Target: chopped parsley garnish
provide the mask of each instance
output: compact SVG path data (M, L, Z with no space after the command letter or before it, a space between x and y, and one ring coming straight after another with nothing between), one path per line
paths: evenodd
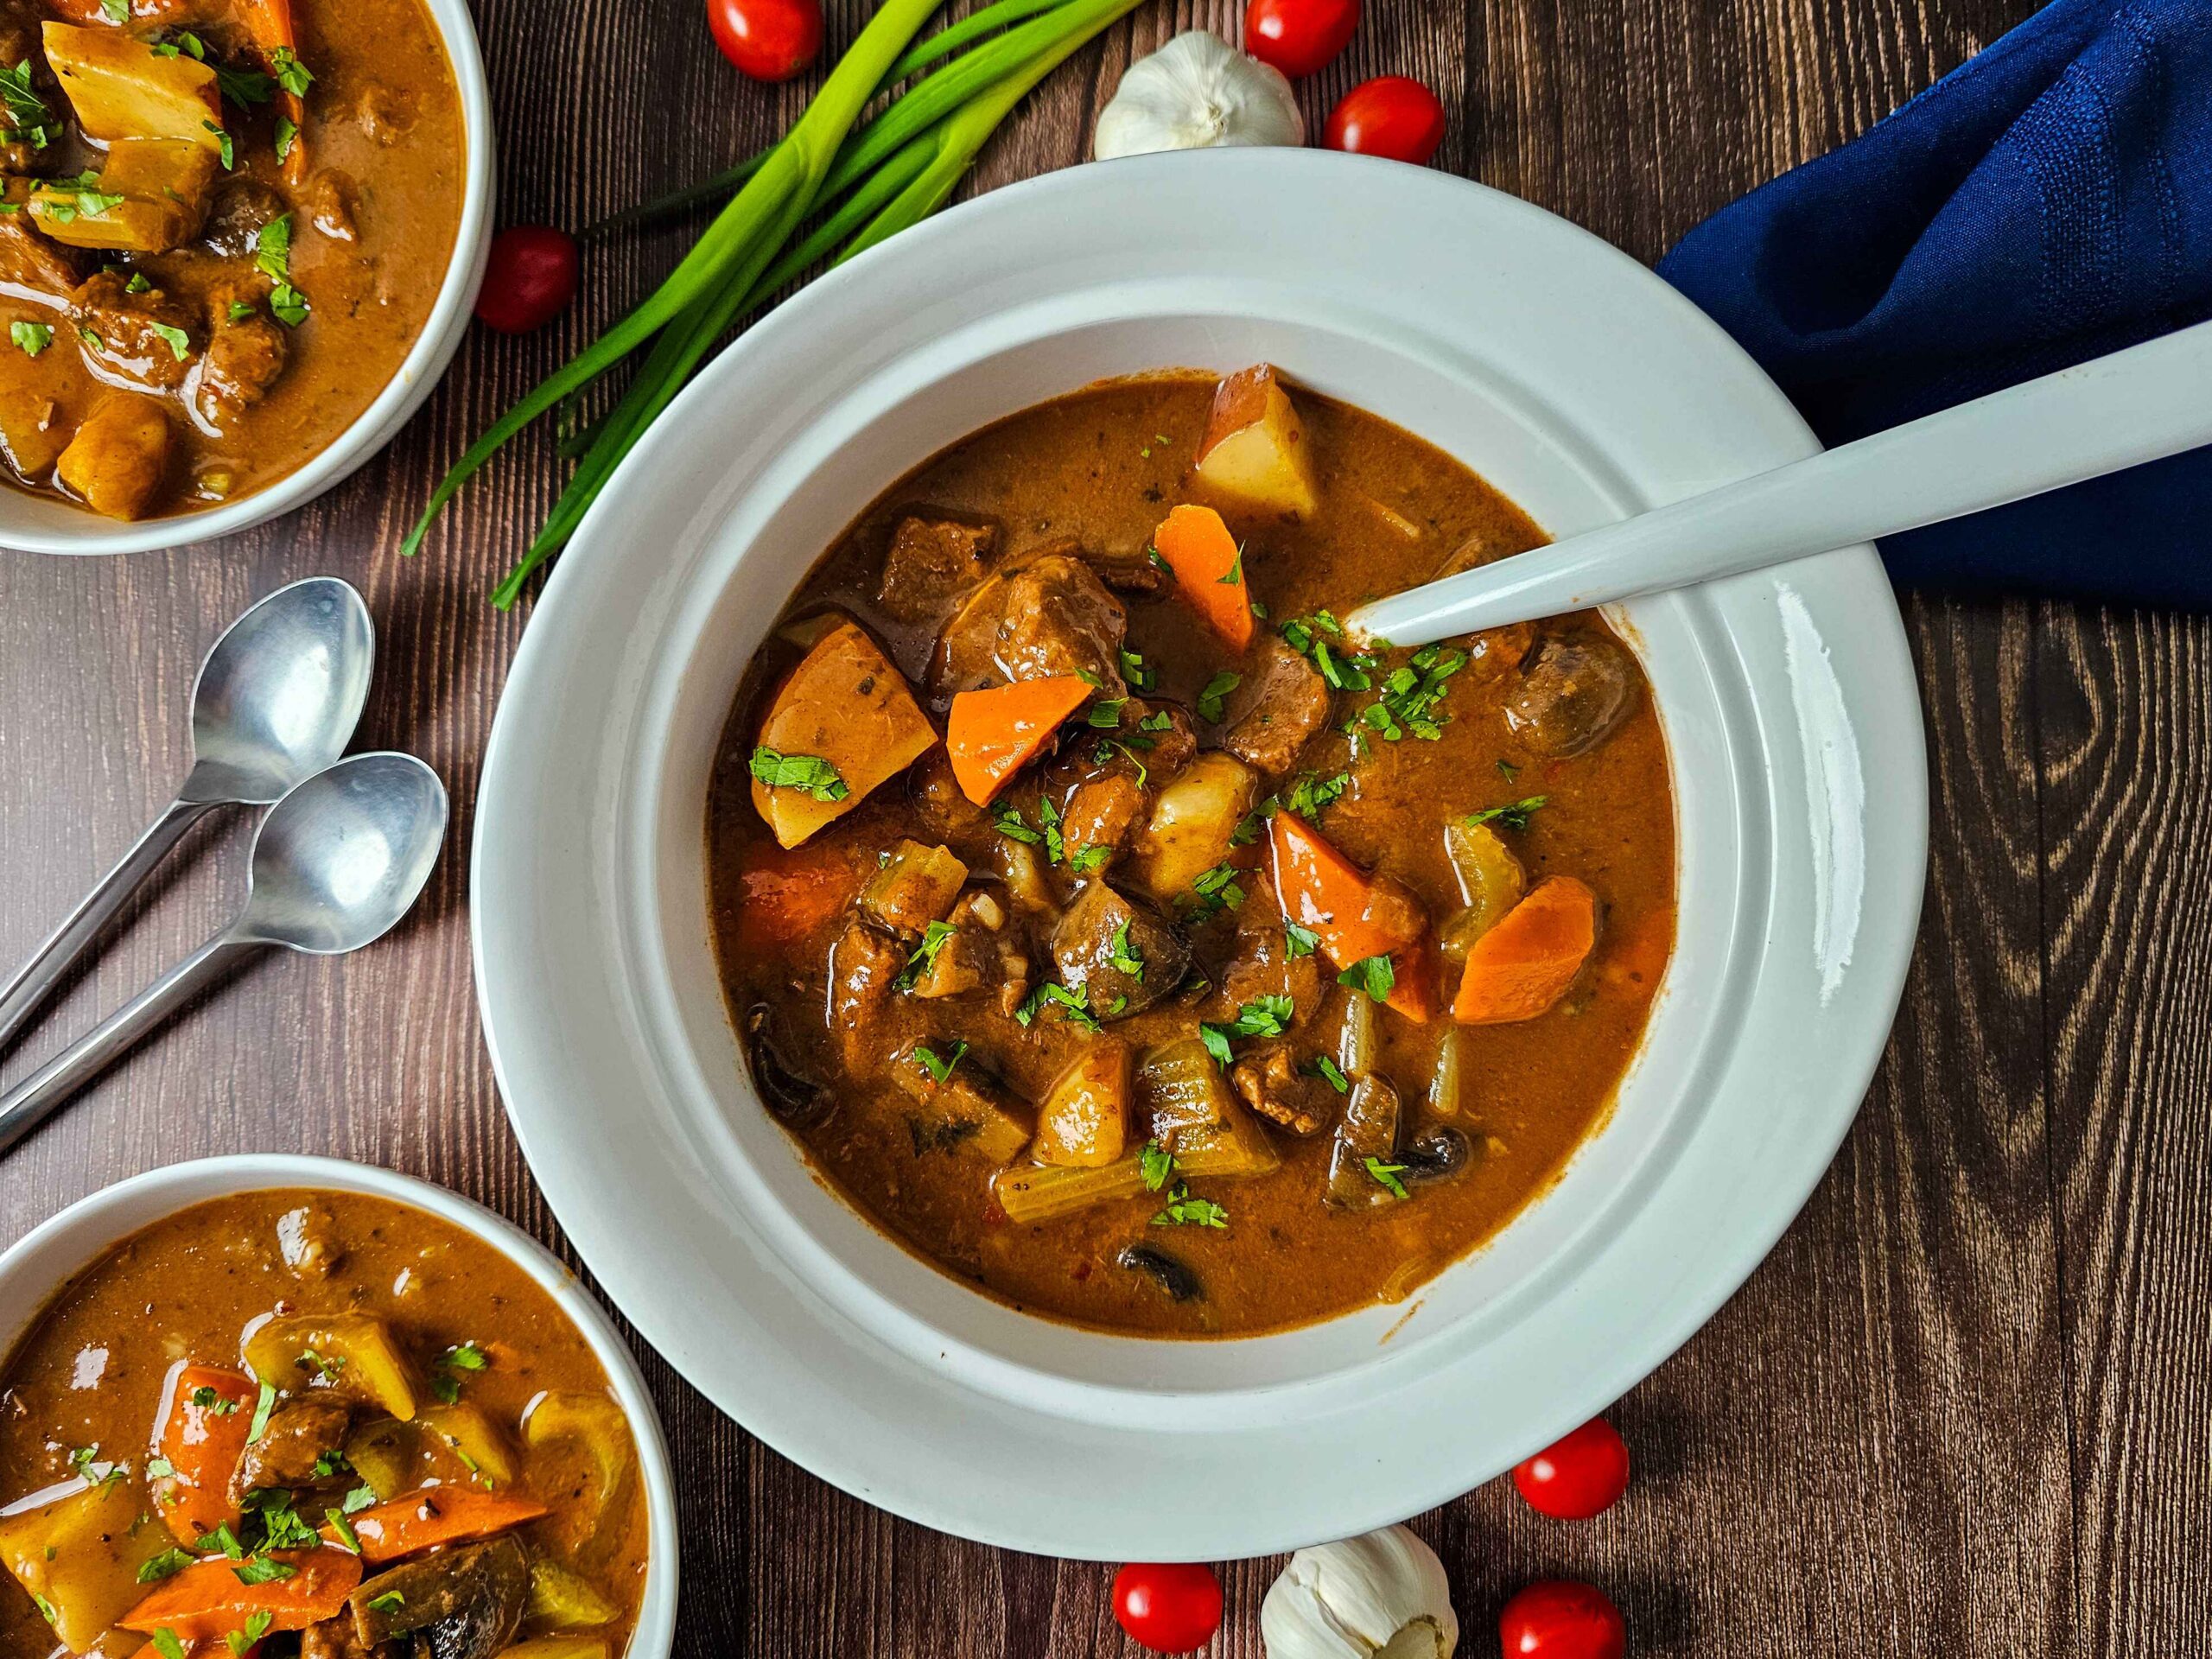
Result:
M1294 650L1309 659L1332 688L1341 690L1362 690L1371 686L1370 671L1378 665L1373 655L1346 651L1341 643L1332 647L1330 639L1343 640L1343 624L1330 612L1323 608L1305 618L1287 620L1279 626L1282 638Z
M99 1444L96 1443L73 1449L68 1455L68 1463L73 1471L81 1477L91 1478L92 1464L99 1458Z
M130 20L130 0L100 0L101 10L110 22L120 25L126 25Z
M963 1040L956 1043L949 1057L940 1057L931 1047L918 1044L913 1052L915 1059L935 1084L941 1086L947 1083L954 1070L969 1050L969 1045Z
M1223 670L1213 676L1198 695L1197 708L1201 716L1211 723L1220 723L1224 718L1226 697L1243 682L1240 674Z
M799 789L818 802L832 803L847 798L850 790L836 765L819 756L784 754L765 747L755 747L748 763L752 778L766 786Z
M174 40L156 41L149 47L156 56L173 59L181 54L188 55L196 60L204 60L206 54L204 43L196 35L189 31L178 31Z
M148 1459L144 1466L144 1472L149 1479L168 1478L175 1477L176 1471L171 1461L165 1457L156 1456Z
M171 1547L143 1563L139 1568L137 1578L140 1584L151 1584L165 1580L194 1563L197 1558L191 1553L181 1548Z
M202 1535L194 1541L193 1548L200 1554L219 1553L234 1560L242 1559L245 1551L229 1522L222 1522L213 1533Z
M1048 862L1057 865L1065 862L1065 849L1061 816L1049 798L1039 796L1037 810L1037 819L1044 838Z
M1230 1214L1222 1205L1211 1200L1192 1196L1185 1184L1178 1183L1169 1194L1166 1206L1151 1218L1151 1224L1157 1226L1194 1225L1218 1229L1226 1229Z
M226 171L233 169L235 163L235 153L233 142L227 130L212 121L203 120L201 124L204 129L217 137L220 162Z
M350 1520L342 1510L338 1508L329 1508L325 1510L327 1523L338 1535L344 1547L357 1554L361 1554L361 1545L358 1535Z
M1319 937L1317 933L1297 924L1286 920L1284 925L1287 959L1293 960L1313 954L1318 947Z
M287 212L267 222L256 235L256 267L275 284L269 300L271 314L286 327L296 327L305 321L310 308L305 296L291 284L289 268L292 213ZM756 750L754 763L757 769L760 751ZM823 798L836 800L842 796Z
M1325 1054L1316 1054L1304 1069L1313 1075L1319 1077L1341 1095L1349 1093L1351 1085L1348 1078L1332 1058Z
M1384 680L1380 697L1360 712L1359 719L1389 741L1398 741L1408 733L1429 741L1440 739L1440 728L1450 718L1438 709L1450 678L1467 665L1466 652L1431 644L1414 653L1408 664L1392 671Z
M212 1386L202 1386L194 1389L192 1398L192 1403L201 1409L219 1416L227 1416L238 1409L238 1403L220 1393Z
M260 1384L259 1394L247 1437L247 1445L257 1443L265 1433L270 1417L277 1398L277 1392L274 1387L264 1382Z
M34 149L43 149L56 134L50 111L32 84L32 60L27 56L10 68L0 71L0 132L11 141L27 143Z
M1243 582L1242 563L1244 552L1243 545L1240 543L1233 558L1231 566L1224 576L1217 579L1217 585L1239 585Z
M150 1644L163 1659L186 1659L186 1649L172 1629L164 1626L156 1628L151 1634ZM51 1623L55 1621L53 1608L43 1598L36 1598L41 1611Z
M1165 1189L1175 1173L1176 1161L1173 1153L1155 1140L1147 1143L1140 1153L1140 1166L1144 1185L1148 1191L1157 1192Z
M1224 1065L1230 1064L1232 1039L1258 1036L1273 1037L1283 1034L1295 1016L1293 1000L1287 995L1263 995L1242 1006L1234 1020L1226 1023L1200 1022L1200 1039L1217 1062Z
M1363 993L1377 1003L1385 1002L1395 989L1395 970L1390 957L1384 953L1360 959L1338 975L1338 982Z
M296 1574L297 1568L290 1564L264 1556L257 1555L231 1569L239 1583L250 1586L289 1580Z
M344 1356L324 1356L311 1348L303 1350L295 1363L298 1368L314 1372L320 1380L326 1383L334 1383L346 1368L347 1362Z
M1530 815L1548 804L1548 798L1541 795L1530 797L1508 804L1483 809L1465 816L1464 822L1470 826L1478 826L1495 822L1517 832L1528 829Z
M1131 977L1140 984L1144 981L1145 963L1141 949L1130 939L1130 923L1125 920L1117 926L1109 942L1109 963L1117 970Z
M1287 800L1281 803L1282 808L1311 822L1317 822L1321 813L1336 802L1350 788L1352 779L1349 772L1342 772L1325 779L1312 772L1301 772L1293 785Z
M244 1507L249 1535L259 1531L256 1550L305 1548L314 1547L319 1540L313 1528L293 1507L290 1491L285 1488L260 1489L248 1495Z
M1148 559L1156 567L1172 576L1173 573L1173 566L1155 545L1147 545L1146 551Z
M1112 730L1120 728L1122 713L1128 698L1101 699L1092 704L1086 715L1086 724L1096 729Z
M913 950L893 982L893 988L903 992L911 990L924 974L932 967L938 955L959 931L954 924L933 920L926 925L921 942Z
M1009 804L1001 808L993 820L994 828L1000 833L1025 844L1036 844L1045 839L1040 832L1030 827L1023 818L1018 807Z
M343 1511L350 1516L374 1504L378 1500L374 1488L365 1483L348 1491L342 1501Z
M297 137L298 129L296 124L288 118L279 116L276 120L275 136L275 154L280 163L288 160Z
M325 1451L318 1456L311 1470L312 1477L318 1481L329 1480L350 1470L351 1466L343 1452L333 1449Z
M229 304L227 312L228 319L232 321L243 321L257 315L257 307L250 302L233 299Z
M298 60L295 49L279 45L270 50L270 67L277 85L296 98L304 97L315 79L313 73Z
M133 271L124 285L124 291L128 294L137 294L149 291L153 285L143 271Z
M1057 1005L1061 1010L1064 1020L1093 1033L1100 1029L1100 1022L1090 1004L1087 988L1071 988L1048 981L1039 985L1016 1010L1016 1020L1025 1027L1031 1026L1047 1005ZM1119 1010L1109 1008L1109 1014Z
M267 1634L273 1621L273 1611L264 1609L257 1611L250 1615L243 1630L226 1633L225 1640L234 1659L244 1659L244 1656Z
M269 103L273 95L272 84L269 76L258 71L238 69L218 65L215 73L221 95L243 109Z
M1192 897L1184 900L1190 907L1186 914L1194 920L1242 904L1245 894L1235 879L1240 873L1235 866L1224 861L1200 874L1192 883Z
M1151 690L1156 685L1156 671L1147 665L1142 656L1124 647L1119 651L1120 665L1125 681L1138 690Z
M175 361L183 362L190 353L190 341L186 331L175 326L153 321L149 326L153 333L168 346Z
M1410 1196L1401 1178L1408 1166L1403 1164L1389 1163L1375 1155L1368 1155L1363 1160L1363 1167L1372 1179L1398 1199L1406 1199Z
M405 1600L404 1592L392 1590L371 1597L365 1604L370 1610L379 1612L387 1612L396 1611L404 1606Z
M474 1372L480 1372L489 1368L489 1358L486 1352L472 1339L454 1347L439 1359L437 1363L447 1368Z
M1111 855L1113 849L1106 843L1101 842L1086 846L1071 853L1068 860L1070 868L1078 874L1091 874L1103 868Z

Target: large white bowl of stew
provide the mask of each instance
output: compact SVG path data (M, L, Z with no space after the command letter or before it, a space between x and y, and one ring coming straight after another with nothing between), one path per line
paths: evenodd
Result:
M676 1510L666 1450L652 1400L620 1335L573 1275L519 1229L450 1192L376 1167L296 1155L239 1155L171 1166L116 1184L72 1205L0 1255L0 1385L11 1404L0 1428L0 1649L10 1653L228 1652L231 1637L266 1654L340 1655L424 1640L456 1659L614 1659L671 1652L677 1595Z
M429 395L465 334L489 245L494 148L487 87L471 18L463 0L297 0L288 6L177 0L131 8L120 22L96 0L5 0L0 6L0 66L12 88L0 118L0 547L55 553L120 553L188 543L243 530L311 500L373 456Z
M1630 260L1526 204L1425 171L1300 151L1166 156L1084 168L988 196L817 283L711 367L612 486L542 599L494 726L474 846L479 991L505 1097L547 1194L615 1299L688 1377L779 1450L868 1499L965 1536L1058 1554L1153 1559L1261 1554L1403 1517L1484 1480L1608 1403L1676 1347L1758 1263L1827 1165L1881 1052L1916 926L1926 826L1919 721L1900 626L1877 560L1863 548L1527 632L1357 660L1326 625L1376 589L1511 551L1806 454L1815 442L1780 395L1709 322Z

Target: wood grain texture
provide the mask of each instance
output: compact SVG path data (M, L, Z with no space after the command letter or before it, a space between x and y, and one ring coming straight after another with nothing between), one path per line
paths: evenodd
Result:
M1542 1522L1497 1483L1415 1522L1450 1566L1472 1655L1493 1652L1497 1607L1533 1575L1586 1576L1622 1602L1641 1655L2163 1655L2201 1647L2202 1563L2212 1552L2212 625L2201 619L1915 597L1905 607L1929 715L1936 823L1922 947L1884 1066L1837 1164L1772 1257L1703 1332L1617 1408L1640 1471L1629 1501L1582 1528ZM471 337L440 391L385 454L312 508L219 547L93 564L0 553L0 959L24 952L160 804L185 767L185 689L206 642L252 598L296 575L336 570L363 587L378 617L383 664L362 738L424 754L452 786L463 849L486 729L525 617L481 602L558 486L547 435L533 433L459 500L421 559L400 561L397 540L439 467L514 396L645 291L684 245L673 228L595 249L577 310L536 338ZM1300 89L1311 124L1354 81L1385 70L1420 75L1454 111L1440 164L1557 210L1648 260L1727 199L1856 133L2026 14L2024 0L1376 0L1349 56ZM321 1151L414 1171L478 1197L562 1248L497 1104L468 979L465 861L456 849L403 933L345 964L273 960L211 997L29 1143L0 1170L0 1242L95 1187L156 1163L243 1148ZM1122 1659L1104 1568L988 1550L889 1519L766 1452L640 1349L683 1464L685 1586L680 1654L785 1659ZM805 93L741 85L709 45L694 0L482 0L478 12L501 121L503 218L575 225L714 169L780 131ZM1 1075L20 1074L219 925L240 893L245 822L206 824ZM1053 76L983 154L971 192L1080 161L1096 108L1127 62L1185 27L1235 28L1232 0L1153 0ZM1231 1619L1213 1653L1260 1659L1255 1612L1274 1562L1226 1567ZM830 47L849 41L867 6L836 0Z

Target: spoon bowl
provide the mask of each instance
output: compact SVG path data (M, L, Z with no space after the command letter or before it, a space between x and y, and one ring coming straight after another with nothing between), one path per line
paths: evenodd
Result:
M353 586L337 578L315 576L278 589L247 610L215 643L200 667L193 694L192 732L194 761L179 798L194 803L267 804L338 760L350 740L366 700L374 658L374 629L365 602Z
M251 858L250 899L231 931L232 938L255 940L315 955L341 954L370 944L393 927L414 904L430 874L442 842L448 815L448 795L434 771L412 755L373 752L356 757L314 776L287 794L270 811L257 833Z

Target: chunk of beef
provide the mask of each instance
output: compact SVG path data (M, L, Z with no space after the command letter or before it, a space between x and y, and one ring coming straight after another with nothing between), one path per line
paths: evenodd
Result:
M1122 772L1135 779L1141 774L1147 786L1160 784L1182 770L1197 753L1197 738L1188 714L1173 705L1129 696L1113 709L1111 700L1093 705L1090 726L1078 729L1078 735L1096 741L1076 745L1080 754L1095 769ZM1095 722L1111 717L1113 724L1102 726Z
M1054 929L1051 948L1062 984L1086 992L1089 1010L1102 1021L1135 1014L1172 994L1182 980L1189 961L1188 947L1174 927L1155 910L1124 897L1101 880L1085 885Z
M40 17L27 0L7 0L0 5L0 73L14 73L27 59L33 64L32 87L58 119L60 103L38 51ZM24 175L41 169L41 163L57 153L50 137L42 144L22 134L7 107L0 106L0 134L15 135L0 142L0 172ZM34 117L27 124L37 125Z
M1232 1018L1236 1008L1265 996L1289 997L1295 1012L1295 1023L1303 1024L1319 1013L1325 988L1319 961L1313 951L1293 956L1272 898L1255 894L1256 902L1249 902L1236 911L1240 929L1235 956L1218 974L1220 1018Z
M45 236L23 207L30 194L30 181L22 178L0 179L0 201L10 210L0 213L0 287L41 298L57 306L67 306L93 267L92 256L86 251L67 246Z
M432 1659L490 1659L513 1642L527 1605L530 1574L527 1553L514 1535L504 1535L485 1542L454 1546L419 1555L364 1580L347 1599L360 1645L372 1649L379 1643L418 1633L417 1649L426 1647Z
M273 188L244 175L231 175L223 181L214 194L207 220L201 229L201 243L211 251L228 258L251 258L256 252L260 231L286 211L286 202Z
M299 1659L384 1659L389 1649L382 1645L372 1646L361 1642L356 1624L349 1611L340 1614L302 1631Z
M200 320L159 287L146 287L136 293L130 291L130 274L114 267L97 271L77 289L73 299L82 350L107 376L118 377L149 391L171 391L183 383L192 365L192 335Z
M318 172L306 191L306 206L309 220L321 234L334 240L352 243L357 240L358 188L350 175L338 169L326 168Z
M249 1492L262 1489L306 1486L338 1478L334 1474L317 1475L316 1464L331 1454L342 1452L353 1418L349 1406L335 1401L307 1398L287 1403L271 1412L261 1437L247 1446L232 1477L231 1497L235 1504Z
M906 953L892 941L857 919L848 926L833 947L829 964L830 1026L841 1046L846 1070L856 1076L874 1075L881 1063L881 1024L895 991L893 982L904 966Z
M1336 1114L1341 1100L1332 1085L1319 1075L1299 1069L1288 1047L1279 1046L1237 1062L1230 1076L1237 1093L1255 1113L1300 1136L1313 1135L1327 1126Z
M1326 681L1306 658L1271 633L1257 645L1241 681L1224 702L1225 748L1269 776L1288 772L1306 743L1327 724L1332 707Z
M992 830L990 812L969 800L952 772L949 753L944 745L937 745L915 763L908 772L908 791L924 828L937 838L963 852L972 852L986 845Z
M1127 770L1116 770L1091 779L1077 786L1063 814L1062 828L1070 860L1083 860L1092 868L1104 868L1126 844L1146 805L1147 791ZM1106 849L1103 861L1092 863L1086 857L1094 847Z
M919 624L946 615L964 592L982 580L995 537L995 529L944 517L910 515L899 521L886 555L878 601L886 613L904 622Z
M355 98L353 113L355 123L365 134L381 147L390 148L404 142L416 124L416 113L414 98L410 92L374 81L363 82Z
M242 412L260 401L282 374L288 361L289 342L286 330L258 307L239 315L239 308L253 303L240 292L226 288L217 291L211 302L209 329L200 374L193 396L201 421L219 432L227 429Z
M1027 943L998 895L981 891L963 894L946 919L954 931L923 969L915 983L912 994L925 999L938 999L995 988L1001 1010L1010 1014L1027 992L1033 969Z
M1118 654L1126 632L1127 612L1086 564L1065 554L1048 553L988 578L945 625L933 654L929 674L930 690L942 702L962 691L1021 679L1064 675L1087 676L1107 698L1124 693Z
M903 837L883 855L877 871L863 889L859 901L862 912L887 931L909 938L919 938L931 924L945 919L968 874L966 866L944 846L931 846Z
M1633 709L1637 692L1635 671L1624 648L1601 637L1567 638L1550 634L1541 640L1522 666L1521 682L1504 702L1504 721L1515 736L1535 753L1554 758L1573 757L1592 750L1611 735Z
M1140 597L1154 597L1165 593L1173 585L1170 573L1151 559L1145 549L1107 550L1084 545L1071 537L1051 543L1037 551L1052 551L1079 558L1095 572L1106 587L1117 593Z

